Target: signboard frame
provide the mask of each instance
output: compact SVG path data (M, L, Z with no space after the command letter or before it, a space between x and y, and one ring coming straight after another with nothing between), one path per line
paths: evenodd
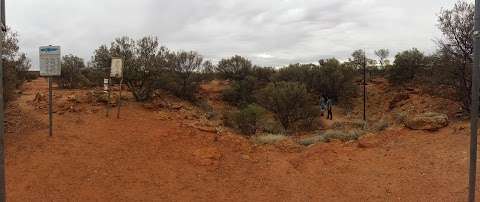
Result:
M110 77L115 78L123 78L123 59L118 57L113 57L111 63Z
M42 46L39 48L40 68L40 76L47 77L48 79L48 86L49 92L48 99L49 107L48 105L49 123L49 136L52 137L53 135L53 104L52 81L52 77L57 76L61 76L61 46L54 46L50 45L48 46Z
M5 158L4 135L4 98L2 95L0 98L0 124L0 138L0 201L2 202L6 201L5 170ZM0 0L0 36L2 40L5 37L7 29L6 25L5 12L5 0ZM1 77L0 86L0 94L3 95L4 83L3 66L3 62L4 61L0 60L0 79ZM0 57L3 55L0 51ZM2 46L0 43L0 48Z
M53 46L49 45L51 46L42 46L39 48L40 64L40 76L50 77L53 76L60 76L61 74L61 47L59 46Z

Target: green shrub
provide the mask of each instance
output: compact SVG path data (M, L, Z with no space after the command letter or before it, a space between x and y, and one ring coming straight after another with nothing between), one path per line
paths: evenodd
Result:
M27 73L26 71L25 79L28 81L32 81L38 79L40 77L39 72L29 71Z
M256 81L262 84L266 84L272 81L273 79L273 77L276 72L274 68L270 67L261 67L255 66L252 71L252 76L256 78Z
M342 65L339 61L334 58L331 59L321 60L320 65L308 64L294 64L280 69L273 78L274 81L298 82L306 86L308 92L316 94L318 96L327 96L337 101L341 105L346 108L352 108L353 98L356 96L358 88L354 81L355 77L355 71L353 67L346 65Z
M261 128L263 132L273 134L283 134L286 132L283 126L275 119L269 116L266 116L264 120L261 123Z
M233 57L228 59L222 59L219 63L215 70L225 79L234 80L244 80L247 76L251 74L252 70L252 63L247 59L243 57L237 55Z
M196 71L199 71L203 63L203 57L197 53L192 51L188 52L182 51L171 54L171 59L170 59L173 64L170 68L173 74L174 81L171 86L170 90L177 96L191 101L195 100L195 93L197 92L200 82L201 75Z
M274 81L297 82L302 84L306 87L311 90L313 88L315 77L319 76L320 75L316 75L314 71L316 66L312 64L292 64L288 66L280 69L278 71L274 76Z
M154 91L158 89L164 89L181 98L193 101L196 99L195 95L198 89L202 75L200 71L203 63L203 57L197 53L192 51L188 52L185 51L173 52L164 47L159 46L158 38L154 37L144 37L137 41L135 41L127 37L116 38L112 45L109 52L109 56L119 57L123 59L124 63L124 77L125 81L137 101L145 101L151 98ZM95 53L99 61L94 64L108 65L108 55L105 47L101 46Z
M16 97L16 89L21 86L24 82L27 76L27 72L31 67L31 61L27 58L25 54L19 52L18 39L17 33L8 28L4 36L1 40L3 53L2 57L3 63L3 74L4 84L3 99L4 103L10 101Z
M233 105L238 106L244 106L255 102L256 100L253 92L256 90L256 79L253 77L249 76L242 80L234 81L230 87L222 92L222 99L227 102Z
M258 93L257 97L260 104L274 113L276 117L285 129L292 129L293 126L298 126L298 124L302 124L311 121L319 115L319 111L312 102L311 95L307 91L305 85L295 82L279 82L275 83L271 83L268 85Z
M85 66L83 59L82 59L77 56L73 55L69 54L71 55L67 55L63 56L62 60L61 69L61 76L57 77L55 77L55 80L58 84L60 88L67 89L73 89L81 87L85 85L89 85L90 83L87 78L83 75L81 74L81 70L86 67Z
M167 70L165 69L169 64L168 59L171 54L169 50L163 47L160 47L157 37L144 37L137 41L127 37L116 38L111 44L110 51L110 56L122 58L124 67L123 71L124 81L131 91L136 101L145 101L151 98L152 94L156 89L156 84L159 77ZM103 61L104 65L108 65L108 61ZM105 56L106 60L109 57Z
M103 81L105 77L105 73L104 70L100 69L92 68L83 68L85 69L81 69L81 74L89 81L92 86L103 86Z
M315 69L314 74L316 76L312 88L317 94L321 95L325 95L337 101L343 108L348 109L353 108L353 100L356 96L358 91L358 87L355 81L355 76L356 74L354 68L350 66L340 64L340 62L334 58L330 59L327 59L325 63Z
M266 111L262 107L255 105L250 105L246 107L237 112L232 113L230 116L230 125L232 125L246 135L254 135L257 131L257 130L261 128L261 123L263 120L265 116Z
M425 58L424 54L414 47L412 50L408 50L397 54L395 57L394 65L389 68L387 77L389 81L393 84L403 84L412 81L415 77L417 72L426 66L425 63Z

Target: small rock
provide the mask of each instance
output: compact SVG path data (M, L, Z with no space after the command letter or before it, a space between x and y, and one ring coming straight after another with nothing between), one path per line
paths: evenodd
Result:
M240 157L244 160L250 160L251 159L249 155L243 155Z

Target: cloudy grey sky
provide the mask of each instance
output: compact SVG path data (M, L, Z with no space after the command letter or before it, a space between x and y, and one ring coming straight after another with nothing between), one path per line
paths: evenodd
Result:
M116 37L127 35L136 38L149 35L158 36L161 44L175 50L194 50L214 61L237 54L247 57L257 64L275 66L298 62L305 63L328 57L347 58L353 50L363 48L373 56L373 49L388 48L393 52L416 47L426 52L434 51L434 39L440 37L436 24L436 17L442 7L450 9L456 0L173 0L44 0L7 0L7 24L19 32L22 50L32 59L35 69L38 65L38 47L42 45L62 45L62 54L75 54L88 61L96 47L102 44L109 44Z

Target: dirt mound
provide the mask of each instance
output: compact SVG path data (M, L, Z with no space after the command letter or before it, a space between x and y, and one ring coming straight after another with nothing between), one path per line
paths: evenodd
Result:
M398 121L399 117L410 117L433 111L434 112L445 114L451 119L455 119L461 110L461 106L458 102L441 97L431 95L423 91L421 86L413 87L398 87L390 86L387 80L379 78L373 80L367 88L367 117L370 124L378 121L383 120L389 123L389 125L402 124L402 121ZM345 119L350 120L363 118L363 97L361 96L355 99L353 112L347 113Z

